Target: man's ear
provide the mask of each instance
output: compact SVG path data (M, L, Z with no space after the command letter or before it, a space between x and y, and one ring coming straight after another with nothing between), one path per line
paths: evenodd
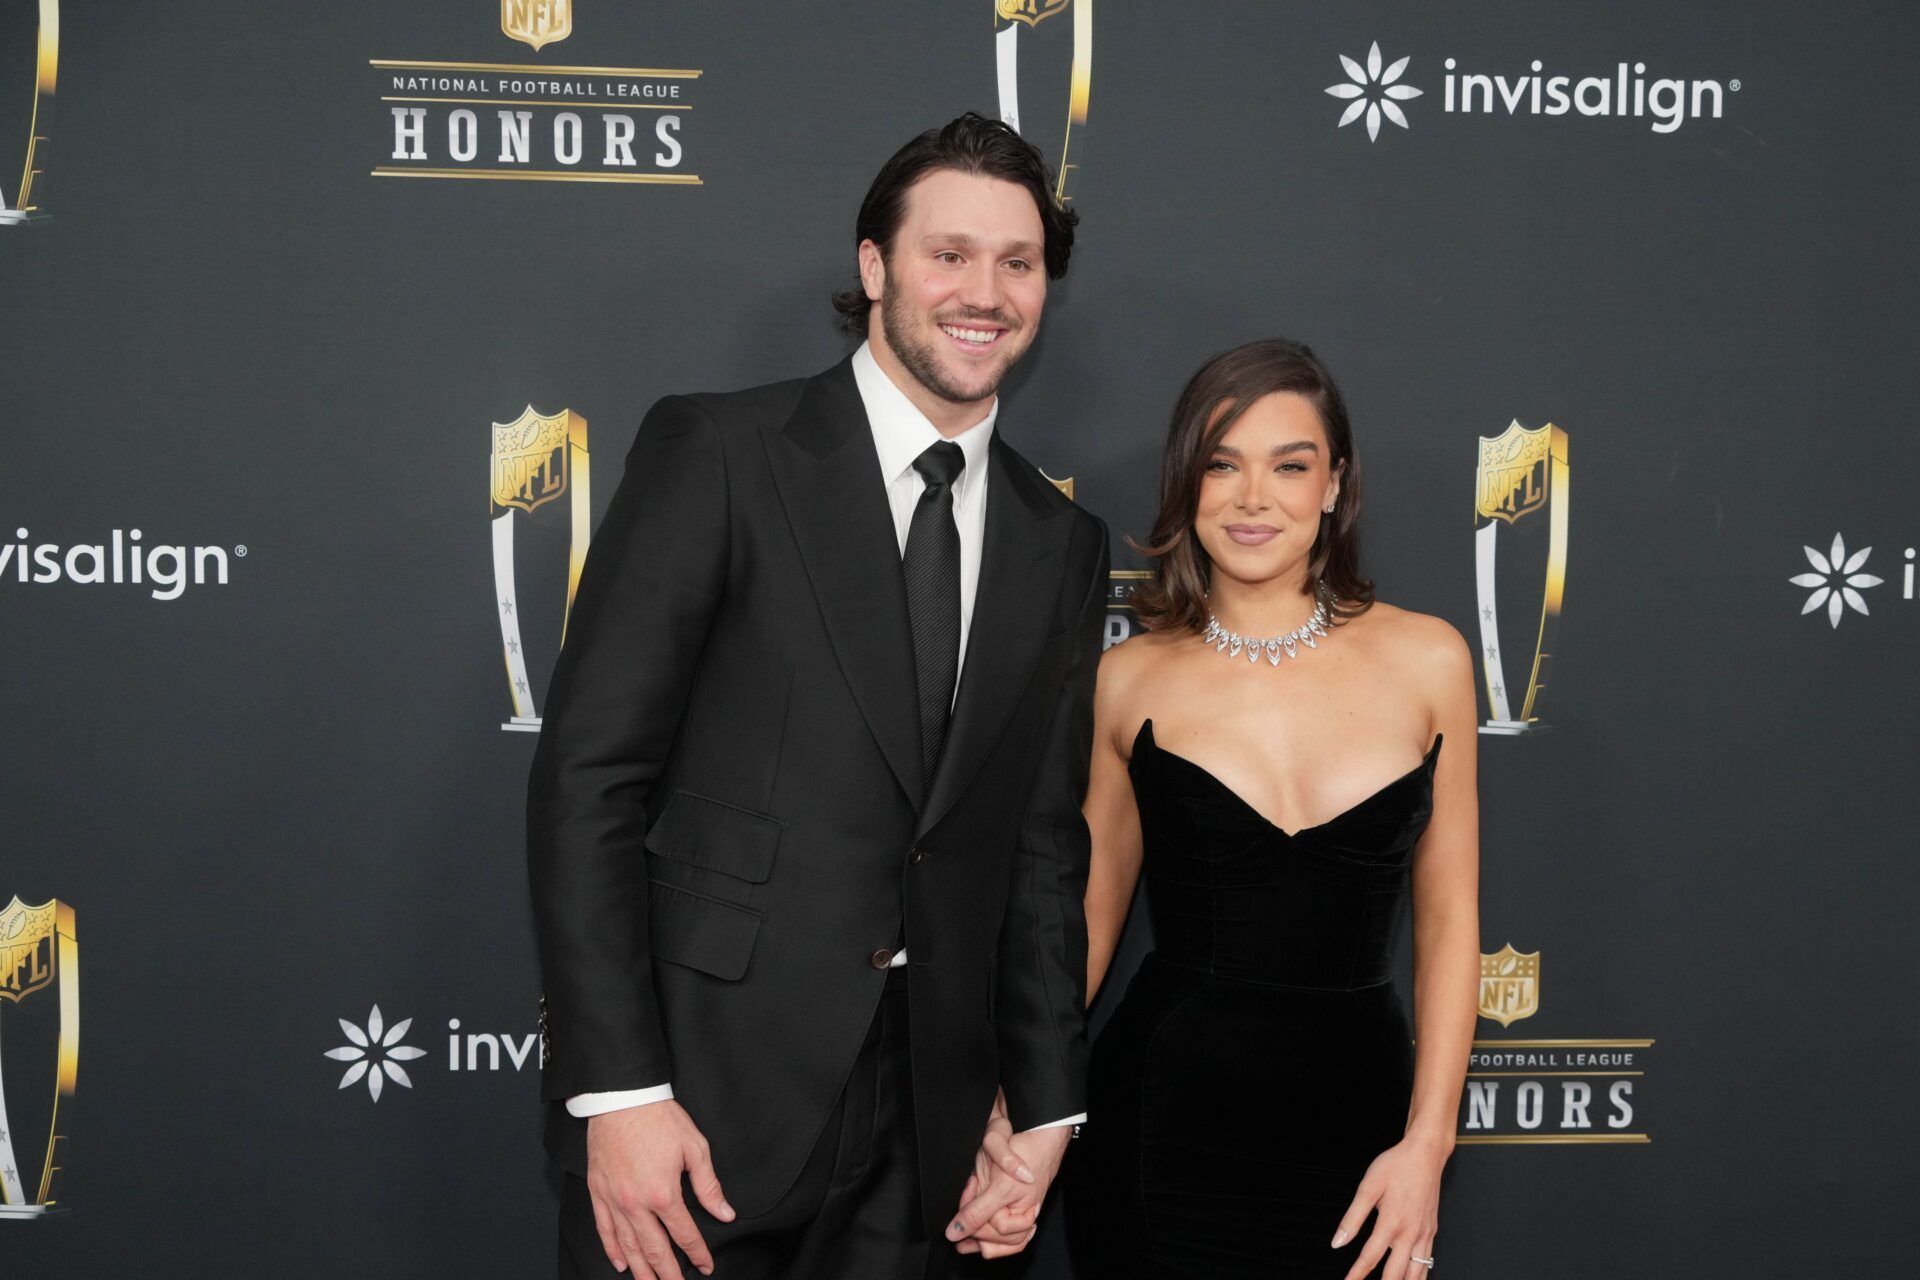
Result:
M886 277L885 255L879 245L871 239L864 239L858 247L859 271L865 293L869 301L878 302L883 296Z

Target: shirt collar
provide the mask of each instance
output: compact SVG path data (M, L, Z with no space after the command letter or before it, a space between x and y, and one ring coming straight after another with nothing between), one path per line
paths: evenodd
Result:
M884 480L889 484L902 476L925 449L945 438L879 366L866 341L854 353L851 362L857 386L868 416ZM972 488L974 476L985 475L989 445L997 418L998 397L982 420L952 440L962 449L966 465L955 487L956 499Z

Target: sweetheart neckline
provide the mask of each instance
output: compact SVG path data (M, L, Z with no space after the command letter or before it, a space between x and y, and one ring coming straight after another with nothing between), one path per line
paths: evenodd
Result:
M1142 738L1159 754L1182 764L1201 775L1233 800L1244 810L1272 830L1292 841L1309 832L1320 831L1330 827L1351 815L1409 779L1428 770L1436 759L1444 738L1444 733L1437 733L1434 741L1418 765L1384 784L1366 797L1322 822L1288 831L1269 818L1207 768L1180 754L1166 749L1159 744L1152 728L1152 717L1147 717L1133 740L1136 758Z

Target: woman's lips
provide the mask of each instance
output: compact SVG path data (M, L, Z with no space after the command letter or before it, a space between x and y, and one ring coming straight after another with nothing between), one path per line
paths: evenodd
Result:
M1241 545L1256 546L1265 544L1278 535L1279 529L1268 525L1235 524L1226 526L1226 532L1231 539Z

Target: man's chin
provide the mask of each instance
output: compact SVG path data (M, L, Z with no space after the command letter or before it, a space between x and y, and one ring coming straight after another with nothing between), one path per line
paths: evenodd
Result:
M1019 356L1019 351L1008 355L1000 355L989 364L962 363L939 359L937 366L943 386L935 389L943 398L960 403L974 403L992 397Z
M976 373L964 380L949 376L943 377L943 386L935 390L944 399L957 404L975 404L995 396L1002 378L1003 369L990 378L982 378Z

